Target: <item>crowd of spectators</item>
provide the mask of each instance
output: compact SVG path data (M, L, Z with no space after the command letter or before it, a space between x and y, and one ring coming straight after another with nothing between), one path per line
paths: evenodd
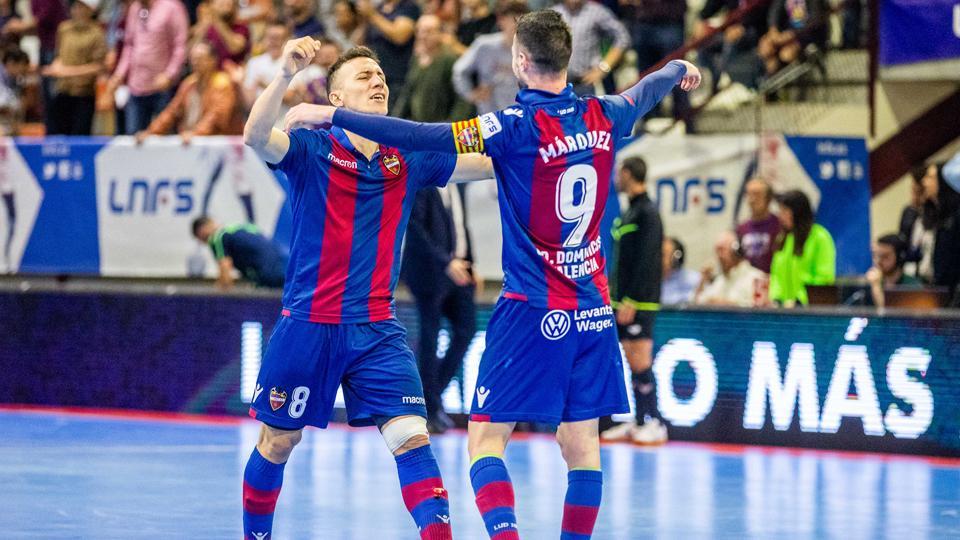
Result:
M914 170L910 202L902 211L899 231L881 234L872 245L872 265L862 277L848 276L843 285L845 292L836 284L837 249L828 230L816 222L816 212L809 198L801 191L792 190L777 194L767 182L758 178L748 181L744 189L749 215L732 231L720 231L714 246L717 261L704 265L698 277L692 269L684 268L685 252L683 244L674 238L665 238L663 245L663 291L660 302L666 305L691 303L748 307L774 305L788 307L808 305L813 302L809 287L828 286L838 288L817 302L885 307L889 292L927 292L937 305L960 307L960 153L950 163L925 165Z
M631 49L637 71L652 67L690 38L705 36L726 17L750 3L733 0L708 0L697 14L688 14L687 0L559 0L405 0L29 0L30 14L17 13L14 0L0 0L0 45L5 63L0 78L0 123L5 134L16 134L23 119L43 124L48 135L178 133L190 135L235 133L238 121L221 117L229 112L240 117L275 73L283 41L310 35L324 42L326 50L292 88L285 105L326 101L325 72L339 53L355 45L365 45L377 52L391 88L390 105L394 114L427 120L445 119L502 108L512 102L518 86L510 70L509 49L517 17L528 10L550 7L559 11L574 30L569 79L579 93L614 92L616 72ZM822 21L827 0L773 0L750 11L748 17L714 36L699 52L699 58L713 73L714 89L732 79L753 85L763 72L800 57L811 43L822 45L826 35ZM22 37L35 34L39 42L39 55L26 71L19 53ZM673 97L673 115L694 129L688 94L677 91ZM232 87L224 101L201 99L213 89L222 90L226 80ZM206 55L212 55L212 72L195 76L196 61L207 68ZM686 20L697 21L688 30Z

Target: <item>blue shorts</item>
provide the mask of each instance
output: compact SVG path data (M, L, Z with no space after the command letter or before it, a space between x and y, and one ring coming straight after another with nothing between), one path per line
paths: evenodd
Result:
M371 323L353 324L323 324L297 320L282 315L273 330L259 374L250 412L252 416L270 426L282 429L300 429L307 425L326 427L332 414L338 388L342 385L349 423L353 426L367 426L376 424L375 419L409 415L426 416L422 387L415 358L407 343L405 329L394 319Z
M613 314L610 306L574 311L554 310L532 307L527 302L501 298L495 308L486 331L486 348L481 359L476 391L473 397L470 420L496 422L532 421L554 424L592 419L611 414L629 412L622 361Z

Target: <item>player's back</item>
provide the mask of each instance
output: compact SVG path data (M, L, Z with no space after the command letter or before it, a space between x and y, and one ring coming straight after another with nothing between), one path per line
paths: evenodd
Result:
M503 260L505 297L528 300L533 305L555 309L582 309L609 304L609 297L601 239L600 223L612 183L615 141L632 127L632 109L605 98L578 98L569 86L560 94L526 89L517 94L518 105L479 117L484 151L492 156L500 188L499 195L504 234Z

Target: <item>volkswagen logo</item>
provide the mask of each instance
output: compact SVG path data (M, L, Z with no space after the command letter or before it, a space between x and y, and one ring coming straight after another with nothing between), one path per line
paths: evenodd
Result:
M544 337L549 340L557 340L563 338L568 332L571 326L570 316L566 311L560 310L552 310L545 315L541 322L541 331Z

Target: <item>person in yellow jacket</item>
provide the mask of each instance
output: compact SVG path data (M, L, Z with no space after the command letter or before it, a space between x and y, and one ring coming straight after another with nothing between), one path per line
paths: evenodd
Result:
M806 286L811 285L830 285L834 283L836 271L836 251L834 241L826 228L814 223L815 217L809 198L802 191L792 190L777 196L780 208L779 217L783 230L778 238L771 266L769 294L772 301L790 308L798 304L806 305L808 301Z

